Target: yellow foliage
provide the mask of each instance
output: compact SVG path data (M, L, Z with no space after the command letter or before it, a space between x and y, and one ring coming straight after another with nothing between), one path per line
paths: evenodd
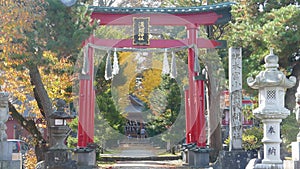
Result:
M143 72L142 87L138 89L138 90L134 92L143 102L148 103L149 103L149 96L154 90L156 88L160 85L161 81L161 70L159 69L148 69Z
M161 82L161 75L162 61L160 60L152 59L152 64L151 68L148 69L141 72L143 76L142 82L142 86L139 87L141 88L136 88L136 77L141 75L136 71L137 66L136 53L128 52L120 52L119 55L119 60L120 66L123 70L123 77L125 77L125 84L120 85L116 86L118 90L114 90L112 91L117 91L118 99L119 97L118 102L120 106L121 109L124 109L129 103L128 99L128 95L132 93L134 94L140 99L146 103L150 102L149 101L148 98L155 88L159 86Z
M123 69L124 69L123 74L125 77L125 84L119 85L117 83L117 94L119 99L118 100L118 104L122 110L123 109L128 105L128 95L132 89L132 87L131 82L134 81L135 83L136 72L135 70L137 65L135 59L136 56L133 53L129 52L120 52L119 55L119 60L120 68Z
M12 94L14 98L22 102L22 104L16 107L19 112L23 112L27 106L32 108L31 113L37 114L37 116L41 116L36 102L28 100L28 96L34 97L33 94L33 90L34 86L31 85L30 80L29 71L25 66L21 66L20 70L14 68L14 65L22 65L21 60L17 61L13 60L9 60L5 62L0 62L0 66L2 71L2 82L1 80L2 89ZM43 82L48 93L50 98L54 99L57 98L63 98L69 102L73 99L70 92L67 92L66 88L72 86L71 72L72 64L66 59L62 59L58 60L55 56L55 54L50 54L52 53L48 51L43 55L48 58L52 58L53 64L56 66L40 66L39 68ZM57 74L54 70L63 70L63 73Z
M26 108L31 108L30 113L35 113L38 117L41 116L37 104L35 100L29 100L28 97L34 98L33 91L34 85L33 87L30 80L29 71L26 66L36 63L35 62L36 51L29 51L27 37L23 32L31 32L35 31L33 27L35 22L43 19L45 12L41 4L45 3L44 0L17 0L19 1L11 0L0 0L0 47L3 51L0 53L1 83L1 89L10 93L14 99L22 102L22 104L16 107L19 112L23 112ZM39 68L43 82L50 98L54 99L59 98L68 99L68 101L72 100L71 94L66 91L67 87L72 86L70 71L72 64L65 58L59 60L56 54L49 51L43 51L43 59L50 63L47 65L40 65Z
M27 44L27 38L24 34L24 32L30 32L34 31L33 26L34 22L42 19L45 13L43 9L41 4L46 2L43 0L34 0L36 1L21 0L17 1L13 0L2 0L0 3L0 34L1 36L0 41L0 45L4 49L2 49L4 53L11 54L24 55L30 56L26 50Z
M37 163L37 159L35 153L33 149L31 149L26 153L25 157L26 155L25 165L26 169L35 169L35 167Z

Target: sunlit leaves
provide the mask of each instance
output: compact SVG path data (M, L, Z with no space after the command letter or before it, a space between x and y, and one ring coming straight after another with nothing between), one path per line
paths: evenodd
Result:
M17 1L13 0L8 0L4 1L0 1L4 5L0 5L0 34L1 36L0 45L3 49L3 52L12 55L19 55L28 54L28 49L27 51L28 43L26 33L34 31L34 25L36 21L41 20L44 15L45 14L41 5L45 3L43 0L30 1L26 0L21 0Z
M43 83L44 83L49 95L49 97L54 99L57 98L64 98L67 102L71 102L73 98L71 96L71 91L68 91L67 88L72 86L72 75L71 77L72 72L71 72L73 64L71 63L66 59L62 58L63 59L58 59L55 55L45 51L44 56L45 57L52 61L52 65L49 65L49 67L45 66L40 68L40 71L43 78Z

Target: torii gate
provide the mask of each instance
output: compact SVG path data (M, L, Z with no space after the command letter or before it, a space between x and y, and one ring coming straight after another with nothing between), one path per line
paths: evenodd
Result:
M185 92L186 122L186 144L196 143L198 147L206 147L205 119L204 112L204 81L198 79L199 73L194 71L194 64L195 48L215 48L224 45L221 41L210 40L197 37L198 33L198 27L202 25L226 24L231 18L230 10L233 3L228 2L219 4L195 7L165 8L128 8L106 7L90 7L93 11L90 18L100 20L100 25L126 25L143 24L138 26L136 31L132 39L99 39L91 35L84 43L84 45L91 44L113 48L173 48L190 46L188 50L188 68L189 88ZM93 48L89 45L88 53L89 70L85 78L80 79L79 114L78 137L78 147L82 148L93 142L94 138L94 123L95 101L95 92L93 88L94 73L93 60ZM174 40L150 39L146 30L148 25L156 25L185 26L188 34L188 38L183 40Z

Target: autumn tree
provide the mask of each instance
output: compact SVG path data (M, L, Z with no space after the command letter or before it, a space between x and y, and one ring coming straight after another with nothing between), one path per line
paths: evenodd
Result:
M285 71L287 76L296 76L298 80L300 77L300 72L299 59L296 59L298 55L300 41L299 30L298 32L300 11L296 5L298 1L275 1L265 3L254 1L245 1L237 5L233 8L232 12L234 20L231 22L228 38L230 45L240 46L244 48L243 53L245 69L245 78L255 75L263 68L263 59L269 52L269 48L274 48L274 53L279 56L279 65ZM286 105L290 110L295 106L295 98L294 94L297 86L287 90Z
M32 1L20 0L18 1L12 0L1 1L0 10L1 14L0 31L1 29L0 43L2 48L1 59L1 68L3 77L2 82L2 90L9 92L12 99L9 103L9 109L13 116L27 131L31 133L36 143L36 150L38 161L43 160L43 155L44 151L41 142L49 141L48 138L43 138L36 126L33 119L25 119L22 115L24 108L30 106L35 114L47 121L50 114L54 111L52 102L57 98L61 98L65 99L71 96L70 89L72 78L72 64L77 53L81 46L82 41L88 37L93 29L93 27L90 23L89 14L86 6L77 6L69 8L65 7L60 1L42 0ZM28 97L34 98L29 104L17 105L13 104L12 100L19 100L25 102Z

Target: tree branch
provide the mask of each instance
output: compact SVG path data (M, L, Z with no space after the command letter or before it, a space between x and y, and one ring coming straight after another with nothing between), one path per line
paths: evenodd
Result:
M23 117L17 110L11 102L8 102L9 110L12 114L11 114L13 118L17 120L19 124L29 132L35 138L39 141L44 141L44 139L42 135L39 131L35 125L35 122L32 120L28 120Z

